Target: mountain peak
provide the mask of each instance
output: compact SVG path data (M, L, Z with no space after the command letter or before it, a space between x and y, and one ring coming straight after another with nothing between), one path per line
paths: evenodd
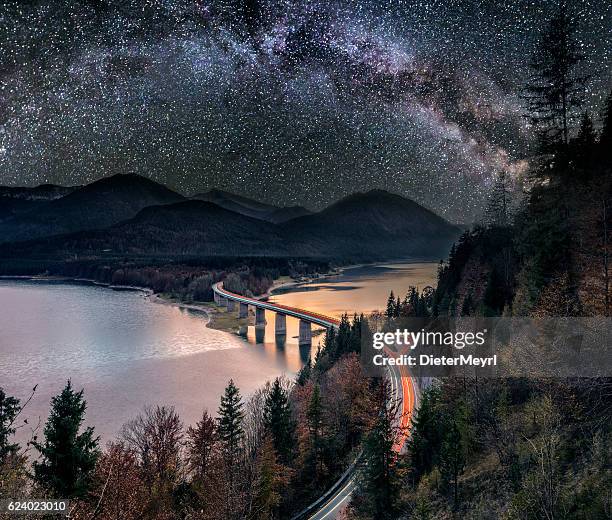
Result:
M149 187L155 186L171 191L169 188L145 176L134 173L120 173L109 176L100 178L85 187L112 186L151 186Z

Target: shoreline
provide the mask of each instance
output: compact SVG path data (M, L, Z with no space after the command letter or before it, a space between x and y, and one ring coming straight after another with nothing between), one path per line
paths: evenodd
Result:
M281 282L275 280L269 290L264 294L255 298L260 299L265 299L273 295L275 291L284 288L291 287L295 287L308 284L316 281L325 280L332 277L341 275L347 270L366 267L373 267L378 266L383 267L388 265L403 264L432 263L434 260L428 258L411 258L407 259L397 259L380 262L382 261L366 263L352 264L335 268L333 272L324 273L316 277L310 277L301 281L297 280Z
M206 316L206 327L224 332L240 337L239 331L242 326L248 326L249 318L239 318L222 310L222 307L217 306L214 302L183 302L171 299L160 294L154 293L147 296L152 303L164 305L168 305L179 308L200 312Z
M155 294L153 290L149 288L138 286L114 284L108 283L86 278L79 278L64 276L23 275L0 275L0 281L31 281L50 282L79 283L85 285L97 286L117 291L135 291L142 292L148 295Z

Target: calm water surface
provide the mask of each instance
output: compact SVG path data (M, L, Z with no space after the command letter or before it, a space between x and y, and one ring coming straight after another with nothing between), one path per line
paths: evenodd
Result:
M186 424L195 423L205 407L216 413L219 397L229 378L233 378L246 397L266 381L281 374L294 375L311 353L297 345L297 320L287 318L287 338L279 344L274 338L274 313L267 313L267 325L263 337L249 326L246 341L238 336L207 328L204 314L154 302L142 292L119 292L96 286L44 282L0 281L0 384L8 393L25 400L35 384L39 386L26 414L31 426L46 420L51 396L57 394L69 377L77 388L84 388L88 406L86 421L106 440L113 438L123 423L132 418L147 404L174 405ZM404 291L411 285L422 287L434 284L436 264L397 264L393 265L350 269L337 276L274 294L273 301L334 316L383 308L390 289ZM27 426L18 432L19 441L29 437Z

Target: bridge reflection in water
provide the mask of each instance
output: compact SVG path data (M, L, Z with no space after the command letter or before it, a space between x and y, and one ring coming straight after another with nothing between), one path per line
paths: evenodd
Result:
M300 348L300 353L304 352L304 361L307 360L313 337L312 326L327 328L338 327L340 321L335 318L297 308L250 298L231 292L223 288L223 282L213 285L215 302L226 307L228 312L237 312L239 317L247 317L249 313L249 307L253 307L255 312L255 338L257 343L263 343L265 338L266 318L266 310L274 316L274 332L277 345L281 347L285 344L287 333L287 316L299 320L298 337L298 344Z

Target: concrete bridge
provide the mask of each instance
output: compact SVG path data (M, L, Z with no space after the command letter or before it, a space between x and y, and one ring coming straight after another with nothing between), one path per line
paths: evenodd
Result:
M299 319L299 345L310 345L312 341L312 335L311 328L312 324L318 325L325 328L338 328L339 320L331 317L311 312L306 310L263 301L243 296L224 289L222 281L213 285L214 298L217 305L224 305L228 311L234 311L238 307L239 317L247 317L249 305L255 308L255 326L261 328L265 327L265 310L275 312L275 332L277 337L286 335L286 317L289 316Z

